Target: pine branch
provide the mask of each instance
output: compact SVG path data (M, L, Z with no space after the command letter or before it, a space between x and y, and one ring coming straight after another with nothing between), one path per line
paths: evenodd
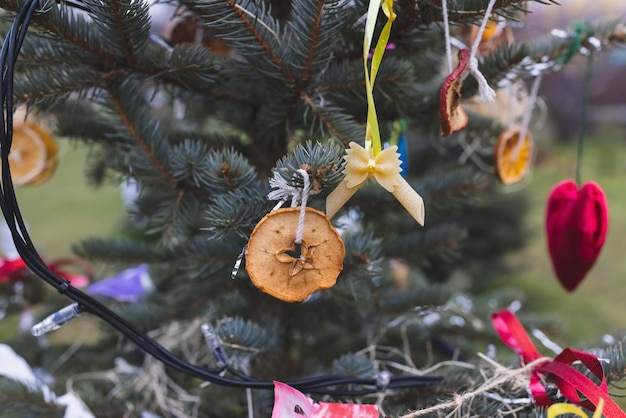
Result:
M303 101L314 116L314 121L307 121L306 125L315 127L315 118L319 123L319 136L324 137L326 132L328 132L340 141L347 148L351 141L357 141L364 137L364 131L363 126L356 124L351 117L343 113L341 109L328 102L323 103L321 98L316 101L303 91L302 96ZM304 115L305 121L308 113L305 110Z
M281 77L289 85L296 85L296 79L287 68L283 55L284 47L281 39L283 35L277 21L272 17L262 1L244 0L239 1L235 0L206 0L198 1L182 0L180 3L199 16L205 21L205 25L221 34L220 38L224 40L232 47L239 51L253 65L254 69L271 78Z
M115 56L114 51L108 50L108 44L103 38L95 26L90 24L87 18L80 14L74 12L70 6L64 5L49 4L49 7L34 16L32 21L33 25L44 30L47 36L59 40L59 39L92 54L91 60L106 61L115 61ZM27 0L0 0L0 7L6 10L17 12L22 8Z
M113 0L109 1L95 0L84 0L94 24L98 27L103 35L116 50L117 54L124 56L126 61L131 65L136 64L138 56L146 46L149 40L150 25L149 4L141 0Z
M300 174L296 174L298 170L305 169L308 173L310 178L312 190L317 193L332 190L344 178L341 172L344 164L343 158L345 150L335 144L328 142L322 143L318 142L306 141L304 145L300 144L293 152L281 158L274 168L290 186L302 188L304 185Z
M83 259L94 262L102 262L125 263L131 265L135 265L143 263L151 263L164 262L166 254L164 251L155 249L152 245L128 239L106 239L90 238L73 245L72 250L75 254Z
M176 182L174 175L168 167L170 148L167 142L157 124L143 111L145 104L140 93L129 81L117 78L117 82L110 81L107 85L107 89L112 106L118 114L122 123L150 161L172 187L174 187Z
M99 73L85 66L72 66L62 65L60 66L46 66L23 72L15 79L15 100L20 103L24 103L46 109L55 106L59 101L66 100L73 93L77 93L79 98L84 97L94 88L118 74L117 72Z

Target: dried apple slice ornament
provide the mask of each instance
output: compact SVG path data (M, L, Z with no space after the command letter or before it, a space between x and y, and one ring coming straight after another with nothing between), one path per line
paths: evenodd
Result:
M339 235L323 212L306 207L301 242L296 244L300 219L301 207L291 207L277 210L266 215L256 226L249 239L246 260L246 269L254 285L262 291L286 302L302 302L315 291L332 287L343 268L343 261L345 257L345 247Z
M445 80L441 88L439 98L439 107L441 128L441 135L445 137L466 127L468 122L468 117L461 105L461 91L462 83L467 73L467 68L470 57L470 53L468 49L461 49L458 54L458 63L456 67Z

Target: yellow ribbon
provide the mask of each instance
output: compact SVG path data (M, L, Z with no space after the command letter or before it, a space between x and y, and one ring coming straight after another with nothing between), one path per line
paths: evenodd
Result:
M588 418L586 414L578 407L572 404L566 403L558 403L550 406L547 411L547 418L555 418L560 415L565 414L573 414L582 418ZM604 400L600 399L597 406L596 410L591 418L602 418L602 411L604 404Z
M391 26L397 15L393 12L393 0L370 0L367 16L363 47L363 51L366 91L368 108L365 141L365 148L352 141L344 159L347 165L344 170L345 178L329 195L326 202L326 213L330 219L370 177L374 177L381 186L393 194L396 198L415 219L423 227L425 213L423 199L404 179L400 174L400 155L397 151L397 146L391 146L383 151L373 95L373 86L390 36ZM368 69L368 58L376 23L378 12L381 7L388 20L382 30L372 57L371 68Z
M381 0L371 0L368 9L363 46L363 53L365 76L366 92L368 108L367 119L365 143L366 150L374 157L382 150L380 134L373 95L373 88L380 65L389 40L392 23L395 19L396 15L393 11L393 0L384 0L382 7L384 13L388 19L381 33L371 60L371 69L368 69L368 58L372 42L378 11L381 7Z

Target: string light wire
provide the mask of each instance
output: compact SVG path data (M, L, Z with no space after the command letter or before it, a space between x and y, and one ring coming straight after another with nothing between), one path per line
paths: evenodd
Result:
M73 301L81 312L93 314L106 322L148 354L172 368L186 374L217 385L248 389L273 389L273 381L260 381L227 366L215 369L209 369L197 366L177 357L143 332L90 296L75 288L67 281L50 270L38 253L26 229L16 197L12 181L9 158L13 134L13 88L15 65L31 19L39 8L39 0L26 0L17 14L3 42L0 52L0 62L2 66L2 78L0 82L0 99L2 103L0 142L0 156L2 164L2 177L0 189L0 206L12 235L17 250L24 262L34 273L60 293ZM310 378L284 382L302 392L340 396L360 396L378 392L375 378L356 378L344 376L319 376ZM442 378L434 376L403 375L390 377L388 389L398 389L431 385ZM345 385L356 385L357 389L340 389ZM228 371L233 378L221 376L224 371Z

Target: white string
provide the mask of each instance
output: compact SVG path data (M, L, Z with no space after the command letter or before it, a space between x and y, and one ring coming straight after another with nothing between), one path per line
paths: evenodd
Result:
M310 190L310 180L307 171L303 169L299 169L298 171L302 176L304 184L303 190L299 191L301 200L300 205L301 208L300 213L296 235L295 242L296 246L297 245L301 244L303 236L304 228L304 221L306 210L306 206ZM294 194L294 201L296 200ZM293 206L293 200L292 202L292 208Z
M451 40L449 24L449 18L448 13L447 0L442 0L442 9L444 29L446 49L446 53L447 57L449 74L453 71L452 57L451 46Z
M528 104L523 116L521 129L520 132L520 139L519 143L521 144L526 135L527 134L533 109L534 109L537 98L538 92L542 77L540 72L535 78L532 86Z
M469 67L470 72L478 82L479 90L479 101L494 101L496 93L489 85L487 81L478 68L478 62L476 56L483 34L496 1L497 0L490 0L486 10L485 15L482 21L470 52Z

